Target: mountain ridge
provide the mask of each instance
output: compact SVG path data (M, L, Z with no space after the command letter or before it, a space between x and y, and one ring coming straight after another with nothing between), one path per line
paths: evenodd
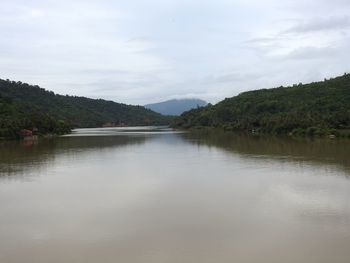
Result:
M190 99L173 99L160 102L156 103L146 104L145 107L154 111L160 113L164 115L170 115L177 116L181 114L186 111L190 110L194 108L205 106L208 104L206 101L200 99L192 98Z

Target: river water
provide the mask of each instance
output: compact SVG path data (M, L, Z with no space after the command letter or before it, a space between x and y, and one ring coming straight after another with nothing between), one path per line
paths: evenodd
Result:
M134 128L79 129L68 136L52 139L40 139L36 141L0 142L0 263L7 263L73 263L108 262L137 263L244 263L296 263L350 263L350 140L315 140L250 136L219 132L180 133L164 128L150 127Z

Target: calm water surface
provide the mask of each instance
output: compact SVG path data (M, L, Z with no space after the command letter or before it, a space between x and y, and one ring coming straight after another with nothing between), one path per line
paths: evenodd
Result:
M142 128L79 129L69 136L48 140L0 143L0 262L67 263L113 262L134 263L220 263L237 262L282 263L286 262L311 263L350 263L350 141L334 140L297 140L242 136L224 133L175 133L168 129L146 127Z

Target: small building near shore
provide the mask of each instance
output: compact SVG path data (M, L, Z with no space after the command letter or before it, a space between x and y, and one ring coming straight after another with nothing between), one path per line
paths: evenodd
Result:
M30 130L26 129L22 129L20 132L20 135L23 137L29 137L33 136L33 132Z

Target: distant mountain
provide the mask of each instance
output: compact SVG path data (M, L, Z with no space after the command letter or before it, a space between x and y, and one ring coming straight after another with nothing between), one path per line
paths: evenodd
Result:
M172 99L174 100L170 100L158 103L150 104L145 105L145 108L147 108L164 115L176 115L174 116L180 115L184 112L198 107L202 107L207 105L208 103L205 101L198 99Z
M265 133L280 134L311 135L322 135L339 133L343 134L348 132L350 138L350 74L315 83L294 85L291 87L282 87L245 92L234 97L228 98L214 105L192 110L183 114L174 122L173 126L183 128L200 127L221 127L226 130L241 130Z
M160 125L169 124L170 118L140 106L128 105L100 99L92 99L84 97L70 96L59 95L45 89L20 82L0 79L0 137L14 137L19 134L19 129L29 129L35 127L39 129L42 133L63 133L67 131L67 127L77 128L80 127L95 127L119 125L135 126L148 125Z

